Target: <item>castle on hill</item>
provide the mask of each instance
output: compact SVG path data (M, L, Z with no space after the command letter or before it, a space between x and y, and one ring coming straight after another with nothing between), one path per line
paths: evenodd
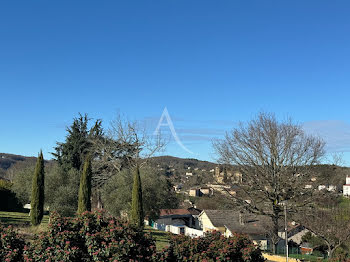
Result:
M237 171L233 171L229 170L226 168L221 166L217 166L216 168L215 166L214 178L217 182L221 184L224 183L231 183L238 184L242 183L242 175L241 173Z

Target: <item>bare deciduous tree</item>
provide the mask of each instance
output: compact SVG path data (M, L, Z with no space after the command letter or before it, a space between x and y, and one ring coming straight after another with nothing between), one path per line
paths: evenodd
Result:
M137 164L141 167L147 162L150 157L164 148L165 144L160 135L155 136L149 135L145 129L141 128L137 122L130 121L123 119L119 114L116 119L112 121L109 129L103 136L99 136L92 140L94 151L93 174L93 181L96 186L100 186L111 177L126 167L131 167Z
M336 166L344 166L345 164L344 157L344 153L342 152L333 152L331 155L330 164L332 164Z
M328 253L329 257L333 257L334 251L343 244L350 239L350 212L349 207L338 207L324 208L319 207L306 210L300 215L300 219L303 223L305 227L313 233L324 241L328 248Z
M287 201L289 211L294 210L309 203L312 192L312 190L306 190L305 185L309 178L307 168L312 165L317 163L324 154L324 142L319 138L311 136L305 134L301 126L294 123L289 119L283 122L279 122L273 114L260 113L256 118L245 124L241 122L238 127L227 133L224 139L214 141L213 145L215 150L219 157L219 163L235 165L239 168L243 176L243 183L239 185L242 193L230 195L236 202L240 206L253 213L269 216L272 220L273 224L273 231L276 237L278 234L278 221L283 215L283 208L282 203Z

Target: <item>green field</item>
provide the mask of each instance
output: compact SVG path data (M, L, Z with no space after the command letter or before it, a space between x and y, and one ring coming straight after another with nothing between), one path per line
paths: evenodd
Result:
M0 211L0 222L6 225L12 225L15 227L23 227L30 226L30 218L29 213L25 212L12 212ZM48 215L45 215L43 219L42 224L45 225L48 223L48 219L49 219Z
M169 241L170 233L162 231L157 230L152 228L148 226L146 226L144 231L147 232L149 232L154 239L155 239L156 243L157 250L160 251L165 248L169 246Z

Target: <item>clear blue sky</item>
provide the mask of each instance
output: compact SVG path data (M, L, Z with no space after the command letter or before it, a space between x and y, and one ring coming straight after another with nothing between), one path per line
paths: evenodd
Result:
M185 146L197 154L193 157L172 141L166 153L178 156L212 160L211 138L220 136L240 121L249 120L261 110L275 112L280 117L290 116L305 126L308 132L316 133L327 139L329 152L339 151L350 152L350 90L350 1L301 1L270 1L266 0L246 1L215 1L161 0L157 1L1 1L0 6L0 82L2 118L0 124L0 152L34 155L42 148L47 158L56 141L63 141L66 127L79 112L87 113L94 118L102 118L107 124L118 111L132 119L149 120L155 127L164 107L168 108L176 129ZM349 165L349 153L345 153Z

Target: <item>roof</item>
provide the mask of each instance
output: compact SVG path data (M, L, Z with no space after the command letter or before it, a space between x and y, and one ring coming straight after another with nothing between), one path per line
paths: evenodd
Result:
M191 207L187 209L192 215L198 215L203 211L194 207Z
M250 235L259 235L266 234L267 232L266 226L269 218L265 216L249 214L244 214L240 215L240 212L236 210L206 210L202 212L205 212L208 217L213 225L213 226L218 227L225 227L232 232L237 233L242 233ZM243 219L244 223L242 224L240 223L240 219Z
M187 209L161 209L160 212L160 216L164 216L177 215L191 215L191 212Z
M202 210L192 207L191 207L187 209L161 209L160 212L160 217L171 216L184 216L199 215L202 211Z

